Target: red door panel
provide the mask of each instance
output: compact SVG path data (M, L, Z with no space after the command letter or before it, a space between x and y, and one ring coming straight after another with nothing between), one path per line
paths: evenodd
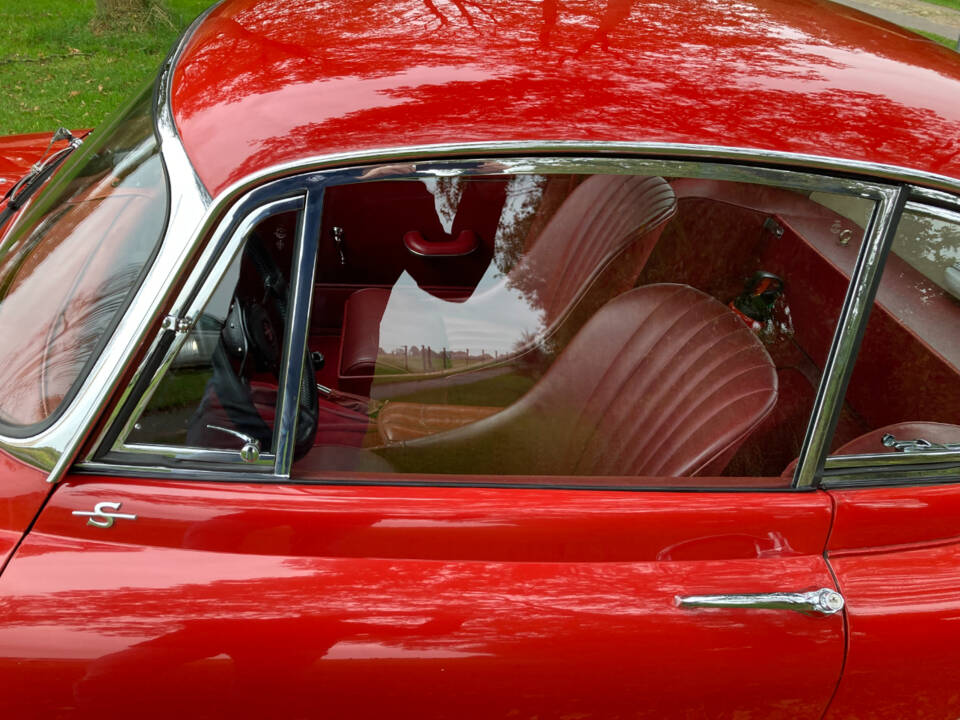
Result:
M0 451L0 571L4 566L11 553L38 512L51 487L46 481L46 473L27 465Z
M842 680L827 716L828 720L853 717L898 720L913 718L952 720L960 715L960 516L960 485L831 491L836 503L836 519L829 546L829 559L847 604L849 647Z
M676 595L801 590L833 585L821 552L831 516L824 493L650 493L524 490L130 483L77 479L59 488L0 583L0 703L15 717L94 714L106 707L136 707L140 718L188 713L192 717L553 717L575 715L661 718L671 716L819 718L836 685L843 657L843 619L778 610L678 608ZM103 530L71 514L104 501L122 502L120 512L137 515Z

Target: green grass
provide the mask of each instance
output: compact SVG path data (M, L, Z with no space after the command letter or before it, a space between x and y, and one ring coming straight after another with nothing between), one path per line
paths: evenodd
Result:
M910 30L925 37L952 49L957 48L957 43L955 40L936 34L927 32L913 28L907 28Z
M192 19L211 4L211 0L166 0L172 23L155 21L148 27L126 31L94 32L90 25L95 13L95 0L30 0L26 2L4 3L0 13L0 135L52 130L61 125L73 128L95 127L153 76L175 40Z
M960 0L925 0L925 2L950 8L960 10Z

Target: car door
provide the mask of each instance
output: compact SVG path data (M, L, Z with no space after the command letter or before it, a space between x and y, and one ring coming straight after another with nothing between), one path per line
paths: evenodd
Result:
M0 452L0 518L0 569L7 564L13 551L32 522L50 491L49 485L45 482L46 473L3 452Z
M903 215L882 277L846 397L869 427L863 435L835 448L828 459L822 484L835 504L835 519L828 546L828 558L848 606L849 648L842 681L827 717L918 718L953 718L960 712L960 667L955 650L960 639L960 545L958 539L960 420L960 286L955 282L960 246L960 202L938 207L922 201L918 191Z
M73 475L61 483L1 580L4 600L0 624L0 701L9 717L83 716L128 706L143 718L185 713L193 717L492 717L629 716L820 717L834 689L843 663L843 617L800 607L682 607L679 597L793 592L835 587L822 553L832 513L824 493L748 492L744 493L407 487L337 487L124 479Z
M565 280L584 277L584 287L561 285L575 310L524 314L521 320L558 319L543 331L549 342L440 348L416 342L427 362L392 382L374 367L367 397L318 384L317 410L310 407L311 384L336 374L309 354L324 182L356 182L362 170L279 180L241 201L211 238L206 271L194 271L86 457L59 484L0 580L0 697L11 717L84 716L126 707L143 716L569 717L822 717L840 680L846 648L843 603L824 553L834 516L827 492L795 487L792 472L764 473L769 457L793 456L795 433L758 432L767 418L792 429L810 418L800 402L773 413L779 369L752 328L721 299L692 285L640 273L654 244L663 250L656 267L670 266L690 230L743 231L757 251L743 259L746 267L822 228L823 206L810 204L811 230L797 221L783 234L764 219L783 202L807 202L793 188L823 188L823 178L777 174L778 190L736 181L686 206L685 226L670 229L676 187L644 164L633 172L596 173L597 162L554 161L544 173L569 169L561 197L551 197L548 218L529 217L543 261ZM591 250L608 236L639 244L561 262L542 243L570 240L564 207L600 209L635 192L650 201L655 222L617 228L616 221L642 204L582 223ZM543 271L495 282L470 296L507 304L495 291L521 287L520 298L544 298ZM417 172L489 172L490 163L440 163ZM534 265L523 237L508 237L516 268ZM747 212L720 192L755 193ZM393 358L381 321L374 355ZM776 332L773 339L795 353L796 338ZM551 184L523 180L524 192L540 193ZM870 190L838 183L835 189L869 196ZM645 336L651 326L683 330ZM307 447L298 442L303 427L312 427ZM569 449L578 449L576 465L564 465ZM666 374L649 376L649 357ZM662 426L636 431L641 418ZM735 260L727 254L714 265L721 270ZM233 333L242 324L259 332Z

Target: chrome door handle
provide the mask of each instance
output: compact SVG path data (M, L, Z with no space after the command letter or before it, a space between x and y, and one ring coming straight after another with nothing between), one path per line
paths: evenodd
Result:
M841 594L830 588L822 588L814 591L776 593L675 596L678 607L691 608L705 607L732 608L785 609L807 614L814 613L832 615L842 610L844 606L844 599Z

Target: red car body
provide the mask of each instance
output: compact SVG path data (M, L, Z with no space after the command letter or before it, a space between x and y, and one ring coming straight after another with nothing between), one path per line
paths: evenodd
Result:
M168 234L184 230L173 274L151 299L130 301L137 327L118 324L106 354L48 427L0 436L0 710L8 718L93 717L467 717L953 718L960 714L960 488L955 447L934 468L903 466L830 484L829 435L806 484L785 465L798 453L769 461L777 469L728 484L683 478L626 488L597 478L555 485L534 471L508 481L478 472L459 482L426 471L413 476L323 469L262 480L250 473L187 471L126 459L111 466L100 453L160 336L178 322L176 294L215 252L214 230L247 195L274 181L371 165L385 174L417 163L540 156L687 162L793 171L914 189L946 208L960 206L960 56L903 30L825 0L661 3L605 2L301 2L234 0L216 6L189 30L162 75L170 96L156 110L157 131L174 198ZM960 424L955 366L917 340L917 378L893 387L885 358L850 384L869 429L905 419ZM829 396L830 366L847 336L834 326L862 270L838 257L835 244L809 245L807 256L764 259L816 279L818 303L794 321L818 328L805 349L825 375L812 427ZM775 606L685 608L681 597L817 591L841 593L845 605L839 613L797 612ZM48 135L0 139L0 192L28 169L47 145ZM709 196L733 213L745 202L701 182L671 181L680 204ZM893 327L863 340L878 359L923 335L922 329ZM763 212L779 217L789 237L819 223L771 193ZM918 417L897 399L923 385L937 388ZM17 217L0 235L0 273L21 222ZM363 251L373 268L390 260L373 245ZM339 319L347 299L332 293L329 314ZM955 300L932 299L952 323ZM351 218L371 212L345 197ZM737 255L733 244L715 249L720 260ZM184 207L195 208L191 223L177 224Z

